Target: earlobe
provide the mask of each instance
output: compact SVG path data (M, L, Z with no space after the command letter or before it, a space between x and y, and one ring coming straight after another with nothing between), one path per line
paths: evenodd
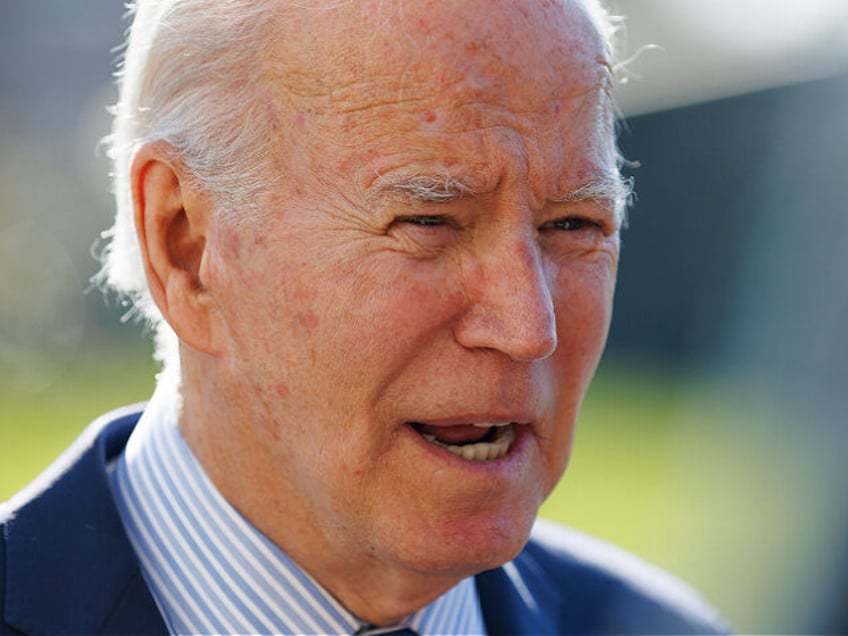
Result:
M210 296L202 278L202 262L206 255L207 241L213 217L213 207L210 198L197 192L185 169L165 144L153 143L141 147L134 157L131 174L136 229L148 284L153 299L165 319L184 343L195 349L211 354L217 353L215 343L214 314Z

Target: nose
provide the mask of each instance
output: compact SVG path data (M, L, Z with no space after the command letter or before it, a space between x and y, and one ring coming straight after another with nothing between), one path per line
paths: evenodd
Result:
M466 309L454 329L455 339L466 348L482 348L500 351L515 360L528 361L544 359L553 353L557 345L556 316L549 283L537 242L532 236L501 241L495 250L491 246L469 266L464 282L467 301Z

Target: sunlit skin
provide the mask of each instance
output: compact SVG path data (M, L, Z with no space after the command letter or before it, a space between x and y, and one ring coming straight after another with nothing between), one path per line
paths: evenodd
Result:
M266 69L264 100L276 134L269 142L271 188L261 222L236 224L214 215L211 196L196 190L181 164L158 145L144 146L132 164L137 221L152 295L181 339L183 386L182 432L196 456L226 498L359 618L386 625L418 609L469 575L507 562L523 548L539 506L567 466L578 408L601 354L609 324L619 247L618 186L608 94L608 69L600 36L578 2L467 0L405 2L351 2L330 10L276 12L280 35ZM447 441L463 441L479 422L513 422L516 438L505 457L490 461L467 461L423 439L420 429L440 431Z

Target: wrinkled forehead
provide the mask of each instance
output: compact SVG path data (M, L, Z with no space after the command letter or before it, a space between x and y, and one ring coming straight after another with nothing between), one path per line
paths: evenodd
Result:
M586 7L578 0L304 0L286 3L286 9L277 14L276 37L265 68L279 96L299 101L310 99L319 110L322 102L334 106L345 105L352 110L387 101L410 101L435 95L448 96L459 104L484 98L491 101L525 99L529 108L554 100L578 96L594 91L607 92L610 80L610 66L603 37Z

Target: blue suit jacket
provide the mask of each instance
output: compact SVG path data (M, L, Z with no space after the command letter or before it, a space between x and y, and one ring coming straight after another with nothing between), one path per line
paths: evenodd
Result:
M136 557L125 534L111 492L105 466L121 452L140 414L138 407L130 407L101 417L33 484L6 504L0 512L0 634L17 633L115 634L120 633L147 634L166 633L166 627L142 577ZM628 554L557 525L539 523L524 551L513 562L475 577L485 621L489 634L514 634L721 633L724 628L713 612L686 587Z

